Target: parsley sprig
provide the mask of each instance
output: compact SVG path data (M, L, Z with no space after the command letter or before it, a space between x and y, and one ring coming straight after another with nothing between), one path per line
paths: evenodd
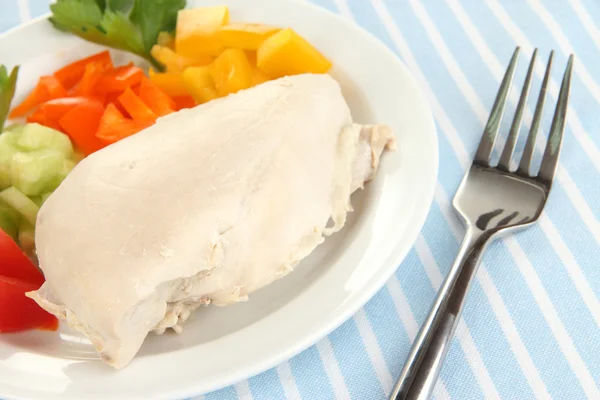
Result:
M86 40L136 54L150 61L156 68L162 68L152 57L150 53L152 47L156 42L159 32L164 31L172 31L176 25L178 11L186 6L186 0L58 0L50 7L52 14L50 21L59 29L73 33Z

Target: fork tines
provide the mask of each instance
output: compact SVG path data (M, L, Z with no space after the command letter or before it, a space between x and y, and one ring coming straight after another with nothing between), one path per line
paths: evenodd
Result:
M570 55L561 86L551 127L537 179L550 183L555 174L563 136L570 90L570 86L574 56ZM520 51L518 46L514 52L499 89L481 140L474 159L475 163L485 167L490 167L490 159L506 106L506 102L512 83ZM510 173L510 163L517 140L524 111L526 107L538 50L536 48L532 56L506 143L500 157L497 169ZM516 173L529 177L536 176L530 172L537 133L541 122L547 89L551 74L554 52L552 51L549 57L524 151Z

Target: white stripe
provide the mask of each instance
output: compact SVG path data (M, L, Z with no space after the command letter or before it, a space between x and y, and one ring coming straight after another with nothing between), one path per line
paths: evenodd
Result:
M374 368L377 377L380 382L386 398L390 392L394 382L382 354L375 335L363 309L361 309L354 315L354 320L364 344L367 353Z
M316 343L316 346L333 389L337 400L347 400L351 398L344 379L335 358L329 339L325 338Z
M474 25L471 20L457 0L445 0L453 13L461 24L477 50L484 62L488 67L498 82L503 78L504 70L496 56L491 51ZM575 210L580 214L582 220L594 237L597 243L600 244L600 224L594 214L587 202L577 187L572 180L564 167L559 162L559 170L557 176L557 182L563 186L566 193L573 205ZM511 90L510 95L511 102L516 105L518 100L517 93ZM541 154L544 149L544 142L539 140L536 143L537 149ZM525 119L530 121L532 118L531 110L528 106L525 111ZM540 78L542 71L540 70Z
M480 265L477 277L497 319L506 339L510 346L519 365L523 371L525 377L531 387L536 399L545 400L551 398L545 385L519 334L515 324L502 298L494 284L488 271L486 265L482 262ZM458 225L458 221L455 215L451 210L451 206L447 195L439 183L436 188L435 195L436 202L439 204L442 212L447 221L455 221L451 223L451 230L456 240L459 244L462 239L464 229L461 229Z
M527 2L532 9L540 18L550 33L558 44L562 52L567 56L575 52L570 44L568 39L557 22L542 4L537 0L527 0ZM583 63L578 63L575 72L579 75L583 82L597 102L600 104L600 87L596 81L593 78Z
M32 18L31 17L28 0L18 0L17 2L19 13L20 19L22 23L28 21Z
M595 44L598 50L600 51L600 30L595 25L591 17L580 0L568 0L571 6L575 12L588 34Z
M410 342L412 344L419 330L419 326L412 313L406 296L401 287L398 280L394 276L387 282L387 287L399 317L405 329ZM438 400L451 398L441 378L439 378L435 386L433 396Z
M488 116L488 111L479 98L458 64L445 44L443 39L428 15L424 7L416 0L408 0L415 14L425 29L427 34L442 60L446 68L461 91L463 95L479 120L484 124Z
M419 235L414 245L415 250L424 267L426 273L431 283L436 291L441 285L444 279L444 278L436 264L435 260L428 247L422 235Z
M589 135L584 129L582 124L575 110L571 107L568 114L567 119L574 137L580 144L583 150L588 156L590 160L598 171L600 171L600 151ZM510 17L497 0L485 0L486 3L513 39L526 53L533 53L533 47L527 38ZM549 83L549 93L556 99L558 95L558 86L552 78ZM535 73L541 78L544 74L544 67L538 63Z
M500 325L503 332L519 365L524 372L524 376L529 384L536 399L541 400L551 399L549 392L526 348L506 307L486 268L482 264L479 271L478 276L483 291L489 300L497 319L501 321Z
M388 11L386 7L381 0L373 0L372 4L379 17L402 56L407 65L418 81L434 111L438 124L443 127L444 133L459 157L459 161L465 170L470 163L469 158L464 146L457 133L432 91L409 48ZM484 383L490 380L481 376L489 374L486 369L472 370L479 383ZM498 392L494 388L482 387L485 393L492 396L490 393Z
M253 399L249 385L248 380L245 380L238 382L234 387L239 400L251 400Z
M277 367L276 370L286 396L286 399L291 400L300 400L301 396L298 389L292 372L290 366L288 362L284 362Z
M572 254L551 221L543 214L539 225L561 260L579 292L583 301L587 305L597 324L600 328L600 302L588 282ZM598 244L600 244L600 225L593 212L581 194L565 168L560 163L557 175L557 181L562 185L565 192L571 201L575 209L580 215L582 220L588 228ZM503 74L502 69L498 60L485 43L479 32L461 6L456 0L447 0L449 7L462 25L483 59L499 83ZM543 142L537 141L539 151L543 150ZM512 102L517 103L515 92L513 97ZM530 110L526 109L527 113L531 116Z
M513 257L518 263L520 269L531 292L553 334L555 337L559 347L573 371L577 377L586 395L591 399L600 399L600 391L597 386L585 363L581 358L572 340L559 317L540 280L522 248L518 244L515 238L510 236L503 239Z
M559 233L546 214L542 213L539 222L556 254L557 254L574 284L580 296L592 315L598 327L600 327L600 303L584 274L579 267L571 251L563 241Z

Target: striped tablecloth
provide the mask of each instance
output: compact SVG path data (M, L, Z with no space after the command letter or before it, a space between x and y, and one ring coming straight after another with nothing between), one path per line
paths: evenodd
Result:
M313 347L273 369L231 387L199 397L209 399L384 399L400 370L415 335L457 251L463 232L449 204L475 149L505 67L516 44L530 55L535 45L545 58L551 49L556 49L555 72L550 91L550 106L555 102L559 80L569 53L577 55L570 110L557 182L541 221L536 227L493 244L485 256L435 392L436 399L600 399L600 4L594 0L316 0L317 4L353 21L377 36L405 62L425 92L436 119L440 144L440 171L433 204L428 220L412 251L386 286L350 320ZM2 0L0 6L0 32L48 11L48 0ZM544 65L539 62L533 90L539 87ZM519 74L523 78L527 62L521 62ZM531 120L531 111L524 117L527 125Z

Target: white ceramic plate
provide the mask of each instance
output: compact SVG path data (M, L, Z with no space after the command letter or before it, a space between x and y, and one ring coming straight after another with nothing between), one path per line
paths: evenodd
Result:
M150 336L133 362L125 370L115 371L101 363L88 340L63 325L58 333L32 332L0 336L0 399L171 399L188 397L220 388L261 372L295 355L329 333L349 317L382 287L404 258L418 235L432 200L438 165L437 142L432 116L423 95L405 66L383 45L366 32L334 15L305 3L287 0L206 0L190 2L190 6L227 3L230 7L232 20L267 23L292 27L323 51L334 63L336 69L332 73L341 84L356 121L364 123L379 122L389 124L394 130L399 146L396 152L386 154L377 178L353 198L355 209L343 231L329 238L290 275L251 296L248 303L222 308L210 307L198 310L181 335ZM21 64L22 68L16 101L20 100L33 86L40 75L50 73L67 62L97 51L98 47L53 29L46 20L38 20L0 36L0 54L5 65Z

